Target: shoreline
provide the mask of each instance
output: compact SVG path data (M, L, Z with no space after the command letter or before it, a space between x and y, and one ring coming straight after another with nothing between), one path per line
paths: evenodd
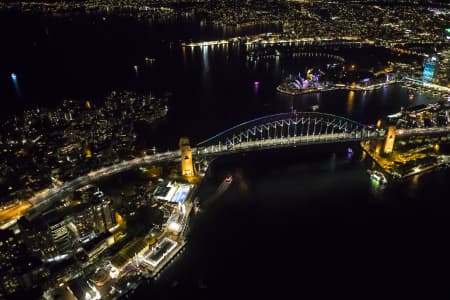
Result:
M145 271L143 272L141 280L138 281L136 286L130 288L122 294L118 295L118 297L112 297L115 299L119 299L124 296L129 294L133 294L137 288L146 283L155 283L166 268L170 266L174 261L177 258L183 253L188 243L187 235L189 231L189 223L192 219L192 214L195 213L194 201L196 198L196 193L202 181L202 179L194 185L194 186L184 202L187 206L185 217L183 221L183 225L176 238L168 237L171 234L164 233L158 238L156 244L157 244L166 238L178 243L157 265L150 270L148 265L143 264Z
M327 92L340 90L359 91L369 91L384 87L385 86L393 84L405 82L402 80L393 80L391 81L377 84L366 87L344 85L346 86L335 86L327 88L313 88L294 90L296 89L289 90L285 88L281 84L277 86L276 90L281 93L293 96L301 96L306 94Z
M354 85L356 86L342 84L342 85L325 88L324 87L316 88L297 89L291 88L286 88L287 83L284 82L276 87L277 92L288 95L293 96L301 96L307 94L342 90L355 91L370 91L394 84L403 84L408 83L404 87L410 90L416 90L418 85L424 92L428 92L433 91L445 96L447 92L450 98L450 88L438 85L425 83L412 78L406 77L404 78L375 84L368 86L364 86Z
M404 174L394 174L390 168L386 166L384 166L382 161L385 158L378 157L366 146L361 143L360 142L360 146L363 152L365 152L378 167L387 175L388 175L390 180L395 180L399 181L404 180L416 175L442 170L450 168L450 165L444 161L441 161L434 164L428 165L422 167L418 170L411 171Z

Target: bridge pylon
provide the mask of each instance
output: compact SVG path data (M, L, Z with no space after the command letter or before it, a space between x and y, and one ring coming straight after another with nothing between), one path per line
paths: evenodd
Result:
M384 148L384 154L386 154L388 155L392 153L394 146L396 134L396 127L394 126L390 126L389 125L388 130L386 137Z
M190 146L189 139L186 137L182 137L179 141L179 145L181 153L181 172L182 176L189 177L195 176L192 158L192 151Z

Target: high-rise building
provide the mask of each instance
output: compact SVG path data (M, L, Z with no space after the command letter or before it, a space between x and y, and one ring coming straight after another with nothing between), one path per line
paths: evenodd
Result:
M114 212L111 205L111 200L104 199L93 205L92 210L93 208L93 213L95 225L96 233L102 233L112 228L116 225L116 221L114 216Z
M16 238L12 231L5 231L1 230L0 233L0 298L3 298L16 292L21 286L20 278L15 269L20 260L26 255L26 250L24 246L22 241Z
M47 259L51 256L55 249L52 240L47 231L47 227L43 220L39 219L31 221L24 217L22 217L17 222L20 229L20 235L31 254L36 256L43 260Z
M442 50L439 56L439 63L438 68L439 70L437 76L437 80L440 85L446 86L450 86L450 48L448 49Z
M15 235L12 231L6 230L0 230L0 299L6 299L10 298L15 299L23 299L30 289L39 290L45 286L44 279L50 275L48 271L39 259L32 255L28 250L25 244L19 236Z
M53 211L31 221L24 218L21 218L18 223L21 233L22 238L30 251L44 261L49 260L60 259L71 253L72 249L73 234L68 228L68 221L62 217L59 212Z
M71 251L72 247L72 243L71 242L72 238L68 228L66 219L57 219L48 223L48 230L53 240L53 243L56 249L55 253L59 256L62 255L67 254Z
M433 83L435 75L436 68L436 64L437 60L436 57L434 57L427 59L425 62L425 64L422 77L422 81L425 83Z
M74 209L76 210L72 214L71 218L71 222L74 224L77 237L77 239L82 240L90 239L91 234L95 233L95 223L93 210L89 204L86 203L79 205Z
M106 199L96 199L94 204L85 203L78 206L66 219L69 225L73 225L73 230L75 233L77 239L83 242L90 240L94 237L107 231L114 227L117 223L114 216L114 211L111 204L111 201Z

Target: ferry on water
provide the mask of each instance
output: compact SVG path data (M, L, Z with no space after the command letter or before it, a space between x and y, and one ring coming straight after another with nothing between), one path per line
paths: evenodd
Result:
M382 184L386 184L387 182L386 176L381 172L376 170L367 170L368 174L369 174L371 179L375 180L379 183Z
M225 183L227 184L231 184L233 179L231 175L227 176L224 180Z

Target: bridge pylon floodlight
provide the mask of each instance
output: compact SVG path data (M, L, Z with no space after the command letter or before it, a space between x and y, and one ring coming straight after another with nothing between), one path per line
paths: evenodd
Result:
M389 125L388 130L386 137L384 148L384 153L387 154L391 154L393 150L395 141L396 131L396 127L394 126L390 126Z
M181 172L182 176L190 177L195 175L194 172L193 164L192 159L192 151L190 146L189 139L186 137L182 137L179 141L179 145L181 153Z
M375 153L378 155L380 155L383 142L381 140L377 140L376 142L375 149Z

